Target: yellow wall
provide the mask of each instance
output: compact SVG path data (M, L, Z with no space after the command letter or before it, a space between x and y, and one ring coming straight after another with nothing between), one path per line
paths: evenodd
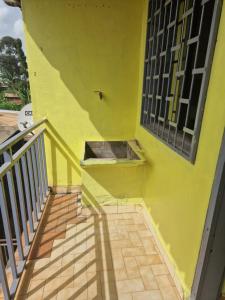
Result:
M225 121L225 90L224 73L225 33L225 8L223 10L214 60L196 161L194 165L184 159L144 130L139 124L140 116L147 6L147 0L94 0L90 1L80 0L22 0L25 23L27 51L30 74L34 115L36 119L47 117L49 121L48 128L49 132L47 140L48 170L51 185L75 185L81 183L81 172L78 161L83 158L84 140L102 140L131 139L135 136L145 151L148 162L145 172L144 199L148 207L161 240L174 263L186 293L190 293L212 183ZM109 192L113 185L108 186L110 180L115 180L115 176L107 179L104 175L110 171L103 169L101 174L99 169L93 175L93 170L82 175L90 186L96 189L98 194ZM135 187L132 197L140 196L142 185L135 186L135 175L132 182ZM105 93L105 99L102 103L93 91L100 89ZM130 172L122 170L120 175L124 177L124 172ZM95 187L95 181L100 184ZM118 183L120 178L116 176Z
M225 6L223 10L220 25L217 44L213 64L205 109L200 139L196 161L194 165L187 161L157 139L140 126L140 116L142 87L144 52L147 12L147 1L145 1L145 8L143 18L142 46L140 60L139 104L138 107L136 137L144 149L149 164L147 168L147 173L144 192L144 199L153 219L155 228L158 232L159 236L171 259L174 263L185 290L186 296L190 292L200 244L210 193L225 123L225 79L224 75L225 63L224 57L225 49Z
M142 7L139 1L133 0L94 0L90 1L82 0L38 0L23 0L22 2L25 25L28 60L30 75L32 98L35 120L46 116L49 121L49 138L47 142L47 150L48 160L52 159L52 163L48 165L48 171L50 184L57 185L75 185L80 183L80 173L79 162L83 157L85 140L124 140L133 138L135 130L135 123L137 104L139 56L142 16ZM102 90L105 96L104 100L100 101L94 90Z

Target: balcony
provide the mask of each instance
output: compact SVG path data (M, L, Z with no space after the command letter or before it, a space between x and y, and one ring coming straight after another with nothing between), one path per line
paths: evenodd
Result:
M85 188L75 193L67 194L53 194L48 185L44 139L47 130L44 126L45 121L41 121L25 131L12 138L0 146L0 154L2 154L2 164L0 170L0 198L2 225L0 255L0 272L1 290L0 299L98 299L124 299L180 300L178 291L160 252L149 226L144 207L140 204L101 205L89 194L89 202L83 204L82 197L90 192Z

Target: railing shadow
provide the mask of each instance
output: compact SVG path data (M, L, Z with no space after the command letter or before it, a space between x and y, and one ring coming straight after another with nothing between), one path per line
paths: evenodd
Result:
M51 163L52 175L52 180L53 186L55 186L59 185L58 173L57 166L57 151L61 152L60 153L63 157L66 162L66 166L67 178L66 186L70 187L72 184L72 173L74 172L79 176L81 176L80 164L79 160L62 137L56 130L53 126L49 121L46 121L47 128L46 135L49 138L50 142L50 154L49 159ZM69 189L68 192L70 192Z
M57 236L57 228L51 228L55 231L54 241L59 240L52 247L50 252L47 248L42 254L41 258L48 257L54 252L59 254L50 259L46 264L36 269L35 264L39 260L29 261L20 291L26 292L29 297L33 296L43 290L43 300L49 300L58 295L63 295L65 289L70 292L66 299L75 299L86 293L93 293L90 299L104 299L107 294L107 299L116 299L117 297L115 276L112 263L112 254L109 242L109 231L104 209L98 205L96 201L87 188L83 187L85 196L92 208L92 213L82 217L78 215L76 221L70 215L71 211L67 211L67 217L61 214L61 218L67 219L67 226L64 238L59 233ZM60 209L65 210L66 204L56 203L54 207L52 205L57 198L49 201L46 211L46 218L41 225L44 229L38 234L43 234L45 229L60 213ZM110 272L110 284L102 280L103 272ZM37 240L34 248L42 247L50 241L44 240L42 244ZM60 266L60 261L68 257L70 257L69 261ZM60 284L54 286L58 278L60 278ZM37 280L35 285L29 284L33 280ZM59 250L64 248L63 257ZM71 276L71 267L74 267L74 272ZM104 228L104 234L100 234L102 228ZM82 245L87 244L83 252ZM65 221L61 221L57 224L61 225ZM68 195L69 203L72 197ZM52 229L47 229L48 235ZM46 289L51 286L54 288L49 288L49 293ZM76 250L81 247L80 252ZM75 206L73 211L76 212ZM78 270L75 266L79 266Z

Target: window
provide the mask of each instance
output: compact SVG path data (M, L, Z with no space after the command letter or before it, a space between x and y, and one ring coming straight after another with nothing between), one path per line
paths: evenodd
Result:
M188 159L194 161L197 148L197 143L200 130L201 122L206 94L206 89L209 77L210 60L212 60L213 48L213 43L215 45L216 27L220 9L217 0L150 0L149 4L144 75L141 121L141 125L150 132L162 140L171 147Z

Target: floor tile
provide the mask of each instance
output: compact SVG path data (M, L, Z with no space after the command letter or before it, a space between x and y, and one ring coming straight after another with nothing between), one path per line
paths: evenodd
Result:
M155 264L157 265L152 265L152 270L154 275L164 275L169 274L168 270L165 264Z
M142 247L131 247L129 248L123 248L122 250L122 254L124 257L133 256L139 256L147 254L145 253L145 249Z
M128 279L139 278L140 278L140 275L139 268L136 261L134 257L125 257L124 260L126 268Z
M178 300L176 288L166 266L162 261L151 232L147 228L141 211L135 205L130 207L125 205L121 207L114 206L83 209L86 215L77 216L77 209L74 196L68 195L57 195L47 204L49 205L40 228L40 235L29 257L24 278L23 289L24 294L19 295L25 299L46 300L54 299L61 300L81 299L86 300L119 300Z
M151 291L137 292L132 294L133 298L131 299L136 300L163 300L163 299L159 290L154 290L156 291Z
M143 246L142 240L140 238L137 232L129 232L129 238L131 242L132 246L136 247L140 247Z
M128 280L118 281L116 283L118 293L130 293L140 291L144 291L144 287L143 283L141 279L132 279Z
M167 286L161 287L160 289L162 296L163 300L179 300L178 294L175 292L175 288L169 285Z
M149 255L137 256L135 257L138 265L141 266L152 265L157 264L161 264L162 262L162 261L159 255L157 254L155 255Z
M152 290L159 289L157 282L153 274L152 270L150 266L144 266L140 267L140 273L146 290Z

